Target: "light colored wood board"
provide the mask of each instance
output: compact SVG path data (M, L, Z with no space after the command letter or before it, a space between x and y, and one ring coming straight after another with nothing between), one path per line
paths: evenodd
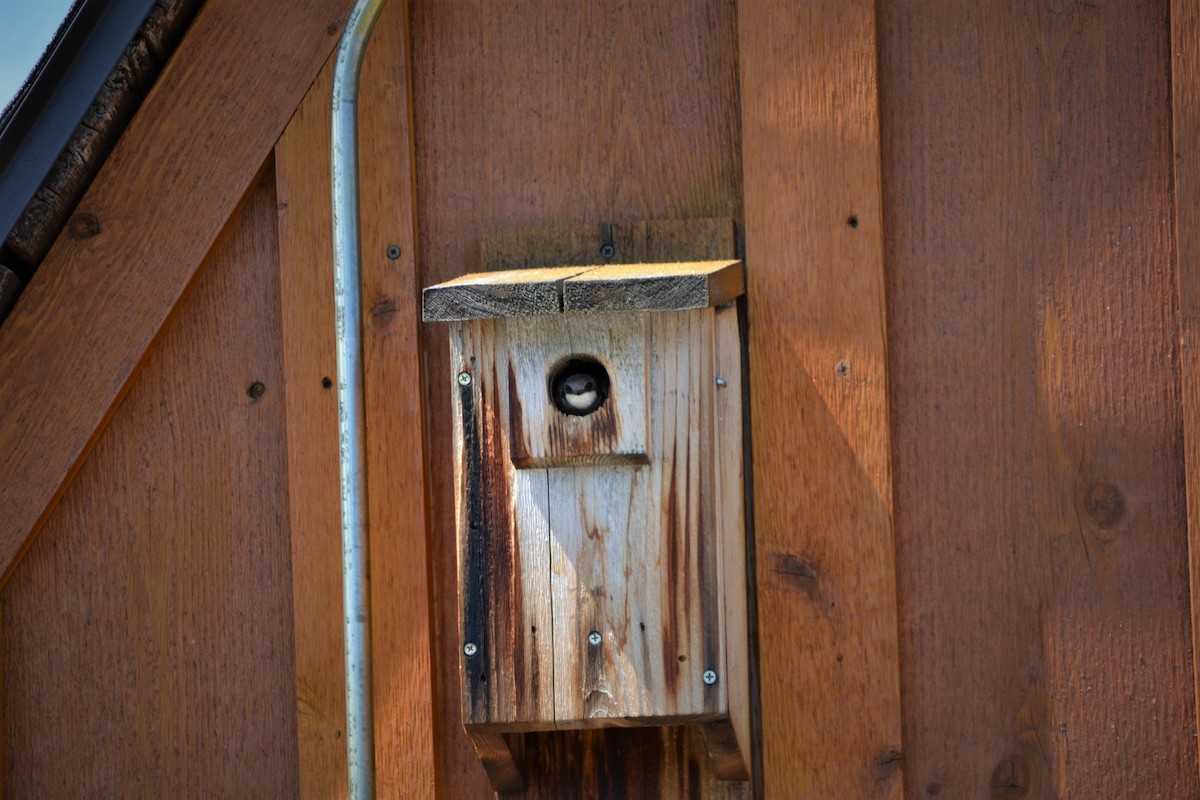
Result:
M712 262L666 263L607 266L590 270L562 283L563 312L672 311L705 308L728 302L744 292L744 273L741 262Z
M482 238L482 269L486 271L567 265L595 265L679 261L701 261L735 257L737 232L731 218L704 218L699 219L670 219L610 224L599 223L486 231ZM607 259L601 250L606 243L615 249Z
M1170 46L1166 3L1139 2L1051 6L990 1L967 6L881 3L879 18L890 377L901 625L906 795L948 797L1193 797L1199 795L1188 594L1184 451L1185 417L1181 412L1178 296L1172 240Z
M474 273L426 288L423 293L424 321L429 322L461 321L471 319L530 316L563 313L632 311L674 311L708 307L728 302L744 292L744 273L741 262L705 261L690 262L640 263L587 268L583 266L527 269Z
M274 179L268 172L226 231L93 452L3 592L5 648L5 785L12 797L292 797L298 792L287 511L288 498ZM263 390L256 400L247 390L257 382Z
M520 468L579 466L585 464L645 463L647 456L648 422L648 363L646 357L647 332L645 315L624 314L600 317L559 315L507 320L503 328L507 351L499 367L508 375L511 460ZM602 363L609 379L609 396L601 407L587 416L572 416L559 411L551 395L552 376L575 356L589 356Z
M0 507L6 509L6 523L0 531L0 564L7 575L92 445L162 327L336 41L351 0L313 0L280 15L270 0L210 0L204 7L78 207L98 220L100 234L86 239L73 238L68 225L0 330L0 406L7 410L0 424L0 474L23 476L0 484Z
M461 719L474 733L487 724L488 731L548 729L553 726L553 677L547 477L544 470L517 470L509 460L509 376L503 320L478 320L451 325L451 357L454 368L446 378L454 384L455 446L458 562L459 635L456 659L461 669ZM460 384L458 376L466 371L473 378L469 384Z
M443 322L502 317L514 317L559 313L562 309L562 281L585 271L583 267L538 268L470 274L426 288L422 294L424 322Z
M743 434L742 355L737 304L732 304L715 309L712 332L714 434L710 438L712 450L704 454L705 461L715 466L714 488L720 607L724 622L725 652L724 662L717 669L727 695L730 720L704 727L706 745L715 761L713 770L723 779L749 780L752 768L751 688L748 593Z
M740 517L723 529L716 518L724 509L740 510L742 485L721 481L715 465L717 419L715 371L714 309L646 315L632 326L626 314L585 317L573 325L546 318L471 321L451 325L458 502L459 571L463 653L464 720L473 736L507 730L685 723L728 719L727 688L746 672L726 673L719 566L725 554L721 534L745 548ZM638 396L633 408L652 421L648 464L515 470L510 460L511 430L503 424L518 402L517 375L527 370L543 392L547 369L562 358L559 351L592 353L637 365L631 383ZM740 357L735 317L723 310L725 345L723 360ZM714 740L728 776L731 733ZM740 466L741 450L738 439L718 445ZM745 593L744 553L733 585ZM707 686L701 678L708 668L727 678ZM615 358L612 353L640 351L640 358ZM543 702L547 686L553 686L552 706ZM733 497L717 499L718 488L731 490ZM740 380L736 363L729 377Z
M415 105L420 253L426 285L478 270L482 237L489 230L571 224L586 220L638 220L689 217L740 217L741 156L737 105L736 10L731 0L697 2L633 0L603 3L562 4L521 1L470 5L423 2L413 3ZM447 347L430 328L428 360L432 521L435 531L454 529ZM439 717L454 720L459 708L455 550L447 536L433 553L438 615ZM465 797L483 796L489 786L470 741L453 725L439 730L439 781ZM581 791L579 760L547 759L540 771L530 770L529 798L564 798ZM621 737L619 742L645 742L635 769L642 776L694 761L669 762L655 732L641 731ZM628 774L630 767L607 763L606 733L585 740L597 743L594 766ZM702 768L695 783L702 796L711 796L707 773ZM637 784L627 794L641 794Z
M765 797L900 798L901 713L892 512L885 299L880 206L880 142L876 77L876 3L871 0L826 0L800 4L778 0L741 0L738 5L745 209L751 422L752 426L763 777Z
M1173 141L1175 161L1174 183L1175 217L1180 319L1180 368L1187 509L1192 638L1193 692L1200 705L1200 155L1194 148L1200 140L1200 11L1195 4L1175 0L1170 9Z
M360 102L360 158L372 167L361 174L364 325L370 504L377 787L381 793L431 797L434 793L432 692L424 498L421 387L410 378L418 371L419 331L411 191L396 191L396 186L412 186L406 68L408 4L389 2L377 23L364 61ZM332 293L329 140L330 60L275 149L279 175L285 364L288 382L289 476L293 530L294 596L302 797L329 798L346 794L339 512ZM400 247L399 259L386 256L391 245Z

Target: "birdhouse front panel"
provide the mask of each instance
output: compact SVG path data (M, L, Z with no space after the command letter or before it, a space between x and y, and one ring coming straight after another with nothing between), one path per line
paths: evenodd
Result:
M451 299L427 289L425 313L490 315L450 322L456 484L463 720L473 734L633 725L702 724L719 772L733 778L745 775L743 712L747 708L745 562L743 515L741 365L737 306L728 299L740 291L741 264L647 265L610 281L608 267L585 271L527 270L520 274L471 276L453 283Z

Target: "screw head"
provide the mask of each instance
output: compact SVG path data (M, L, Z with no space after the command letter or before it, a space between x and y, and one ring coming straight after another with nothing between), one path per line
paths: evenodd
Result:
M457 380L460 385L465 386L470 385L472 381L472 375L468 372L464 371L459 373L457 377Z
M600 249L600 256L605 259L610 259L614 257L616 253L616 250L614 245L610 243L604 243Z
M588 638L589 644L594 646L600 644L602 640L601 634L597 631L593 631L589 633Z
M401 253L401 248L396 245L389 245L386 252L388 259L392 260L396 260L400 257Z
M706 685L714 685L717 681L718 677L716 672L710 669L705 671L701 677Z
M468 642L464 645L463 652L469 657L474 656L477 652L477 646L472 642Z

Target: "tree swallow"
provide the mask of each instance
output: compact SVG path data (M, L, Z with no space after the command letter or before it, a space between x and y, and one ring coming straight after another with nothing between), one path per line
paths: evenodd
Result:
M575 372L559 380L555 390L556 405L563 412L571 415L582 416L592 413L602 404L605 398L595 377L587 373Z

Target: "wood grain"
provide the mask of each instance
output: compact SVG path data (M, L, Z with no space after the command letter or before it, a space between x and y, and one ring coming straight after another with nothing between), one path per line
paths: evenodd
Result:
M740 217L740 144L737 96L735 7L731 0L624 0L601 3L516 2L448 3L413 2L414 107L420 254L426 285L478 270L485 232L514 228L681 218ZM527 746L529 798L571 797L605 788L610 796L655 797L649 788L667 787L660 796L724 797L730 791L712 778L702 744L693 755L691 738L640 730L612 740L608 731L582 738L578 757L562 758L553 736L533 736ZM425 375L429 393L432 529L453 530L449 367L445 334L432 327ZM451 720L459 708L455 549L440 536L433 554L438 616L438 715ZM438 781L464 797L485 797L489 784L468 738L449 724L439 731Z
M741 262L706 261L695 262L615 265L593 269L563 281L563 312L676 311L705 308L729 302L744 293L744 272Z
M834 0L798 4L781 0L741 0L739 14L751 398L763 771L766 797L897 798L901 795L901 718L891 488L885 298L881 232L874 2Z
M423 319L427 322L444 322L503 317L518 317L572 312L671 311L705 308L728 302L744 293L744 271L740 261L704 261L667 263L636 263L589 267L583 266L521 269L474 273L428 287L423 292Z
M392 0L381 14L366 53L360 95L360 160L371 167L361 173L365 375L367 402L377 786L381 796L432 797L434 793L434 740L426 540L422 391L418 380L420 351L407 64L407 3ZM275 152L279 171L285 373L288 380L288 447L293 551L301 797L329 800L346 794L340 557L340 536L332 298L329 139L331 60L289 125ZM387 254L393 245L401 251L395 259Z
M1171 69L1174 172L1175 228L1179 295L1180 333L1180 370L1187 509L1190 593L1191 604L1193 689L1196 702L1200 706L1200 348L1200 180L1200 153L1196 148L1200 140L1200 11L1194 3L1176 2L1171 3ZM1200 707L1195 714L1200 718Z
M709 723L707 740L722 776L748 779L747 707L738 708L740 741L730 722L730 691L746 701L745 541L741 515L742 482L723 478L719 462L734 464L733 475L741 479L740 392L716 381L719 344L722 368L736 382L740 350L735 309L641 314L552 315L459 323L451 327L451 367L447 378L454 386L462 653L463 719L473 736L503 731ZM512 457L515 440L544 438L560 419L611 430L639 417L645 423L641 463L598 463L590 445L601 435L581 436L585 452L573 455L569 437L559 434L554 468L516 468ZM547 376L564 357L577 352L605 359L612 377L612 396L602 409L584 417L567 417L551 407L546 414L525 414L530 394L546 395ZM476 742L498 789L511 779L511 763L495 756L495 741ZM738 627L741 652L727 652L727 626ZM739 593L728 605L741 619L726 620L725 589ZM706 669L717 673L712 683L702 680ZM616 417L602 415L610 405L619 408ZM737 574L721 574L726 561Z
M648 317L644 314L585 316L561 314L524 320L509 320L501 329L511 356L505 359L511 370L507 377L506 419L509 423L508 455L518 468L577 467L586 464L643 464L647 462L649 427ZM572 357L584 356L595 358L609 378L608 397L596 411L584 417L560 413L551 395L554 376L569 367Z
M904 689L904 772L908 797L1193 797L1199 795L1188 592L1176 280L1172 244L1169 36L1164 3L1012 3L996 0L976 4L892 2L880 4L881 78L892 410Z
M318 0L297 4L280 16L272 0L212 0L207 3L78 207L95 224L67 227L0 331L0 406L7 410L0 424L0 474L21 475L23 480L0 482L0 504L5 521L0 530L0 564L7 576L93 443L160 330L334 44L350 0Z
M562 310L562 281L586 271L586 267L533 268L468 274L424 289L422 296L424 322L444 322L501 317L514 317L557 313Z
M653 220L618 223L599 223L521 228L485 231L482 237L482 269L486 271L570 265L630 264L672 261L705 261L732 257L736 250L736 233L734 220L727 218ZM611 251L604 250L605 245L611 246Z
M278 260L273 176L268 172L231 224L86 463L3 592L5 651L4 760L6 789L11 797L291 797L298 792L292 658L283 382L279 336Z

